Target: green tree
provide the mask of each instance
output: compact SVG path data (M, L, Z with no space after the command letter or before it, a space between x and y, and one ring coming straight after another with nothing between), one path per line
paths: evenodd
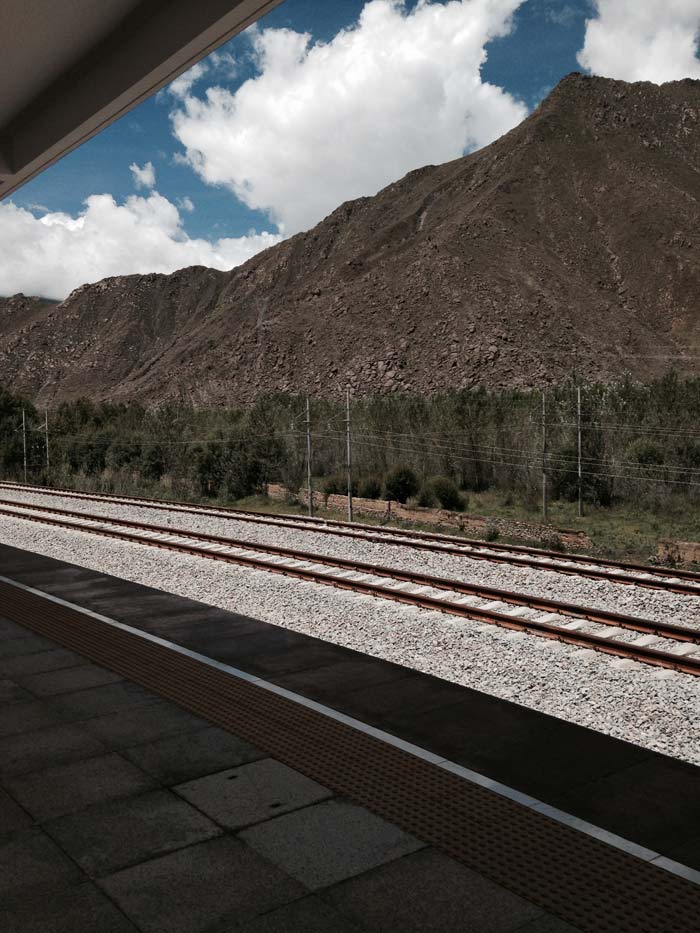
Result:
M418 492L420 484L415 473L410 467L404 466L397 466L388 472L385 478L385 498L404 503Z

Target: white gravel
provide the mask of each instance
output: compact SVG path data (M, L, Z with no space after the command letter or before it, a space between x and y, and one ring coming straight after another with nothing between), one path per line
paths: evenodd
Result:
M656 669L550 641L383 600L202 559L0 516L0 541L271 622L454 681L700 765L700 741L696 724L700 710L700 678ZM699 616L690 598L576 580L557 574L405 551L401 548L343 540L322 535L257 527L228 520L212 521L172 513L172 525L242 536L299 546L302 535L306 548L410 567L578 601L614 607L667 619L691 609ZM143 509L84 504L82 510L124 517L146 517L164 525L168 515ZM22 496L23 501L46 499L46 504L58 504L54 497Z
M193 515L177 512L44 495L1 489L0 497L37 505L42 505L183 529L227 536L255 543L302 549L309 552L342 557L395 568L420 572L578 604L586 607L606 609L648 619L700 628L700 597L571 576L561 573L412 549L406 546L371 542L317 532L244 522L234 519Z

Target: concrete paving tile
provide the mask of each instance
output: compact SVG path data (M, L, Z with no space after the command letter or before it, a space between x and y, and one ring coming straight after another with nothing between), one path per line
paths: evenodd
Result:
M381 684L398 680L411 675L412 671L408 668L375 658L359 658L344 660L308 670L275 676L274 682L290 690L295 691L321 702L337 699L338 695L357 690L363 690Z
M27 655L53 648L55 645L47 640L37 635L29 634L18 637L0 640L0 659L18 657L18 656Z
M369 929L383 933L399 929L404 933L463 933L468 930L483 933L510 933L542 915L542 909L433 849L426 849L370 871L324 892L324 897L344 913L365 923Z
M113 749L122 749L151 742L174 735L189 734L199 729L208 728L209 722L167 701L160 701L81 721L81 726Z
M683 843L679 847L672 848L665 853L666 857L670 859L681 863L700 872L700 836Z
M387 682L359 688L354 690L350 687L333 703L334 707L347 714L380 727L398 717L404 716L413 717L430 710L459 702L463 697L464 688L460 686L430 675L421 674L413 671L410 675Z
M179 643L184 639L195 637L203 631L204 627L211 631L212 626L218 622L228 635L235 636L258 633L261 626L265 624L255 620L227 615L219 621L216 616L216 610L206 608L196 613L188 612L151 613L147 616L142 616L138 619L138 627L142 627L149 632L171 641ZM132 623L136 623L137 619L131 618Z
M12 678L26 676L31 674L77 666L88 663L86 659L64 648L53 648L32 654L13 657L0 660L0 674Z
M89 663L72 668L68 668L33 674L21 678L20 684L34 695L39 698L72 692L118 682L123 680L122 676L98 665Z
M138 795L97 804L79 812L46 822L43 826L44 831L52 838L92 877L99 877L159 855L220 835L222 831L209 819L169 791L157 790Z
M33 820L4 790L0 789L0 841L9 835L27 829L33 825Z
M174 787L178 793L223 826L230 829L236 829L254 824L331 797L332 791L272 758L267 758Z
M17 703L30 701L34 699L32 694L23 689L20 685L9 679L0 679L0 706L5 706Z
M124 755L145 771L167 785L179 783L263 758L265 753L239 738L217 727L203 729L126 749Z
M301 885L237 840L230 837L220 837L126 869L102 880L98 883L144 933L199 933L223 930L303 896L307 892Z
M66 762L74 761L98 755L104 751L103 744L80 727L69 724L61 724L42 729L4 737L0 741L0 775L4 776L29 772Z
M361 807L345 801L331 800L277 818L245 830L239 835L245 842L311 889L319 889L353 876L422 848L424 843Z
M522 926L517 928L517 933L582 933L579 929L552 915L547 914Z
M606 829L665 855L700 836L700 787L697 766L654 755L649 759L566 792L550 796L549 802L596 825L604 825Z
M39 830L31 830L5 842L0 848L0 903L7 897L38 890L64 887L77 883L84 878L83 873L60 849L51 839Z
M28 900L25 896L5 900L0 907L0 928L7 933L138 933L137 929L105 895L89 881L71 888L52 892L50 898L39 898Z
M33 701L26 703L15 704L5 707L0 707L0 737L6 736L43 728L56 724L62 721L56 712L40 701Z
M97 802L143 792L157 786L155 781L115 753L106 755L23 775L6 778L2 781L12 795L35 819L43 820L78 811Z
M111 684L46 698L47 702L65 718L76 721L103 715L136 706L159 701L161 699L156 694L135 683L124 681L119 683Z
M425 711L416 715L405 712L386 720L385 728L405 739L527 794L553 803L552 796L563 787L569 789L603 775L629 767L654 755L650 751L507 701L460 687L466 699L458 703Z
M333 906L325 902L318 895L312 895L272 911L241 926L231 927L231 933L235 930L241 933L367 933L368 927L359 925L348 917L343 915Z
M7 639L20 637L24 637L29 634L29 630L10 619L4 616L0 616L0 639Z

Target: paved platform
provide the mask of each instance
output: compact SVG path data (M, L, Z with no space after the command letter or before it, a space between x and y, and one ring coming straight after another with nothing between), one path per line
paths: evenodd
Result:
M174 933L239 930L249 933L360 933L364 931L492 931L496 933L575 933L576 928L424 843L412 835L273 758L257 747L98 665L0 616L0 928L6 933Z
M214 728L148 690L6 621L0 628L0 735L10 730L0 741L0 785L7 798L9 845L22 835L43 832L130 918L125 890L147 890L149 904L168 896L153 861L171 858L183 877L198 862L177 861L171 853L207 846L215 862L226 849L219 839L234 838L301 885L304 891L288 898L292 917L249 929L372 929L575 930L514 892L444 854L238 737ZM0 570L2 574L311 697L502 782L560 807L562 800L594 800L603 817L594 822L636 842L677 857L682 850L691 865L698 841L698 769L455 685L231 613L15 549L1 547ZM396 853L380 866L351 860L365 849L367 821L398 839ZM136 929L210 930L235 928L248 916L238 902L231 907L231 927L182 908L182 927L161 927L142 917ZM670 820L645 814L642 804L664 788L649 777L674 787ZM356 912L334 899L337 886L357 885L376 874L358 896ZM36 927L11 890L14 929L50 929L41 918ZM621 804L631 788L635 799L621 807L597 798L595 787L618 783ZM324 919L315 926L312 904L334 909L348 926ZM130 882L111 891L104 879L134 870ZM346 852L340 844L341 880L329 856L343 837L350 841ZM497 914L501 904L519 905L513 916ZM206 818L210 836L186 809ZM173 836L182 833L182 846L166 842L171 826ZM458 894L441 880L460 877ZM116 800L131 800L122 819ZM46 828L62 823L61 839ZM139 832L153 813L152 832ZM86 884L68 872L70 886ZM523 905L536 912L526 917L517 911ZM201 870L216 872L206 856ZM75 811L63 812L68 796ZM591 819L582 805L577 815ZM88 849L76 856L69 847ZM279 909L263 906L260 915ZM103 842L116 833L114 845Z

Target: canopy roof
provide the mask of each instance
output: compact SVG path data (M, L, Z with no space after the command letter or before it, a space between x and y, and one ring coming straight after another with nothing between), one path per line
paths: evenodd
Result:
M282 1L278 0L2 0L0 7L0 199L108 125Z

